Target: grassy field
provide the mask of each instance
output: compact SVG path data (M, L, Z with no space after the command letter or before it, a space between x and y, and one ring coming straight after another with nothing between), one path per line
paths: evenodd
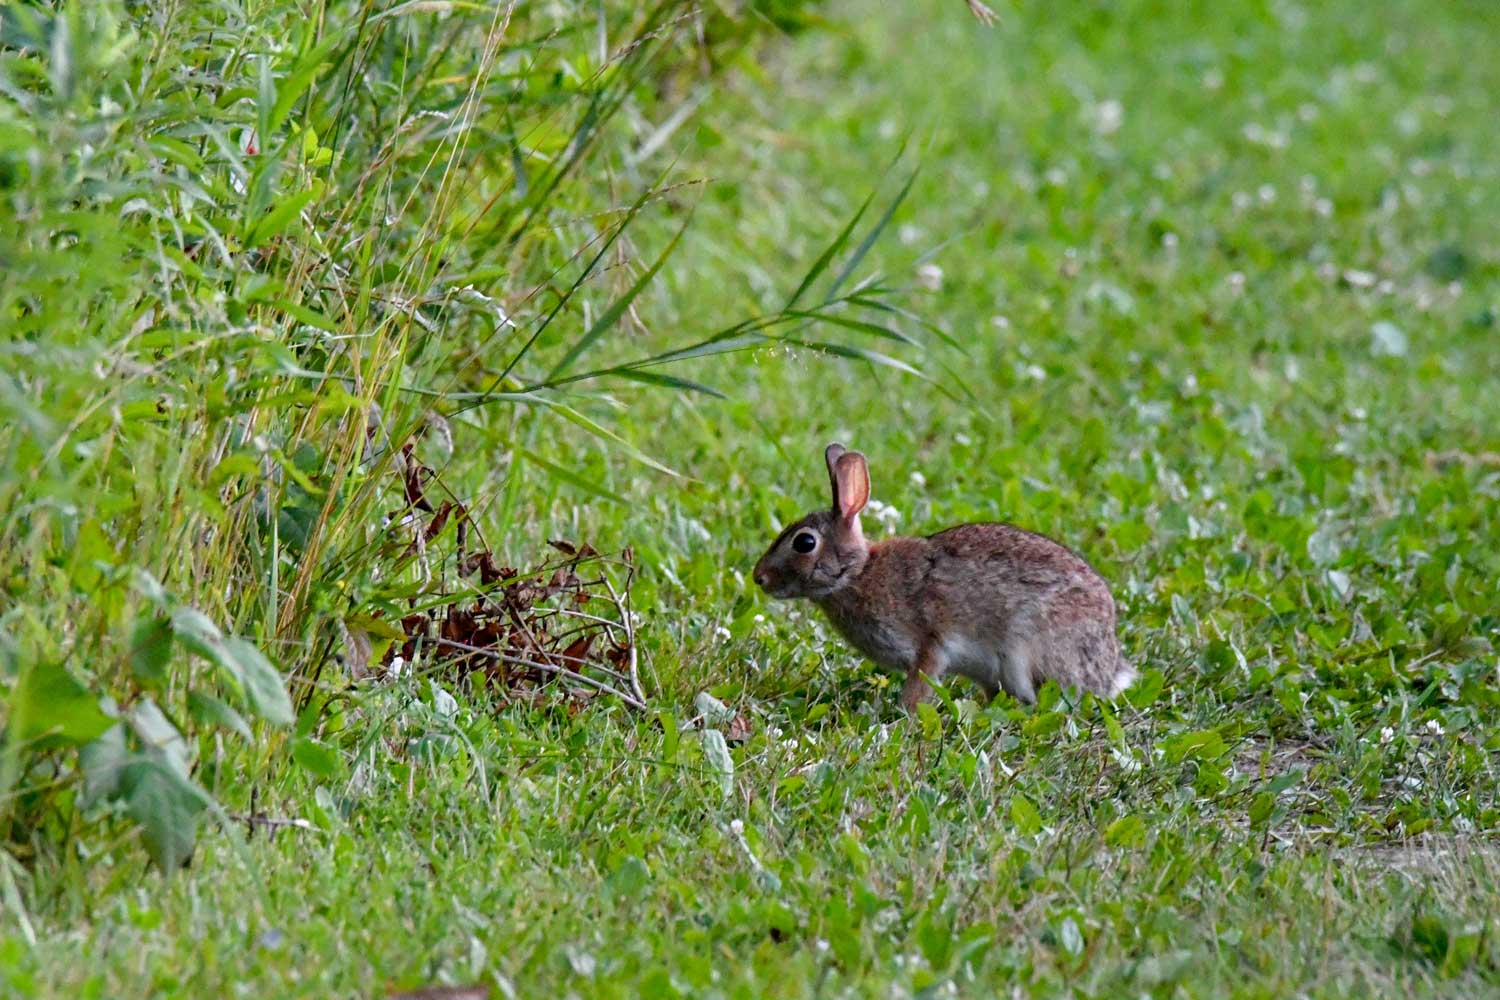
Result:
M260 782L256 808L310 825L246 838L240 825L206 830L187 869L164 880L122 841L99 848L112 862L36 875L23 913L12 878L0 927L0 983L6 996L370 996L435 984L483 984L496 996L1476 996L1500 994L1500 393L1500 144L1496 140L1500 14L1487 2L1006 3L985 30L954 0L916 4L832 3L825 28L776 43L759 76L743 70L704 91L695 116L655 152L697 212L656 285L638 298L621 357L703 336L755 311L775 310L872 189L865 230L916 168L917 180L861 267L906 290L896 300L945 334L899 319L916 343L878 346L923 373L779 347L664 369L720 388L728 399L634 385L575 398L577 409L680 475L657 472L571 425L537 427L533 448L562 456L577 480L514 480L456 416L446 479L507 559L531 562L550 536L634 549L648 715L599 698L581 711L507 709L419 674L360 686L299 732L323 751ZM805 607L771 603L749 583L749 567L783 521L826 501L820 448L834 438L868 453L880 508L865 530L927 532L964 520L1009 519L1083 551L1116 590L1124 648L1143 679L1113 706L1045 691L1039 705L982 704L962 681L910 720L895 705L899 683L862 664ZM749 723L726 763L686 723L709 691ZM644 209L629 246L643 266L673 238L679 214ZM222 774L264 774L265 760L244 749L217 760Z

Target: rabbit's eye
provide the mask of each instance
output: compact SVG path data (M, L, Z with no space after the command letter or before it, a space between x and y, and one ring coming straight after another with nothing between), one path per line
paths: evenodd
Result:
M792 547L795 552L802 554L806 554L811 552L817 547L817 537L811 532L804 531L799 533L793 538Z

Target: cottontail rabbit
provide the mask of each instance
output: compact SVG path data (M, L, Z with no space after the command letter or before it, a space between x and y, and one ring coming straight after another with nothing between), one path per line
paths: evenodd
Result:
M1049 679L1111 697L1121 693L1137 676L1117 649L1115 605L1107 584L1081 556L1046 537L1003 523L966 524L923 538L893 538L867 544L858 519L871 494L866 458L836 443L825 449L832 490L832 509L811 513L784 529L755 566L754 581L772 597L812 599L845 638L877 664L906 672L901 702L909 711L930 692L927 681L952 671L976 681L991 697L1000 687L1023 702L1034 702L1036 687Z

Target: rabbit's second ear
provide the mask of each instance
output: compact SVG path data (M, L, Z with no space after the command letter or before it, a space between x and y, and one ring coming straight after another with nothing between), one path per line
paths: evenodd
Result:
M837 512L840 508L839 497L839 483L836 470L838 461L848 450L841 444L836 442L828 445L824 452L829 475L832 497L832 509Z
M846 452L837 459L833 469L833 477L835 484L835 510L846 523L853 522L866 505L870 494L870 483L866 458L858 452Z

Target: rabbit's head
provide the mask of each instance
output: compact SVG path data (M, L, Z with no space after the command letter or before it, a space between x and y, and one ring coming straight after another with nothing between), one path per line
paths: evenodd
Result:
M832 508L808 514L784 529L757 563L753 574L756 584L774 598L819 598L827 597L857 577L870 555L858 518L869 497L870 485L866 460L860 453L847 451L841 444L833 443L825 451L832 493Z

